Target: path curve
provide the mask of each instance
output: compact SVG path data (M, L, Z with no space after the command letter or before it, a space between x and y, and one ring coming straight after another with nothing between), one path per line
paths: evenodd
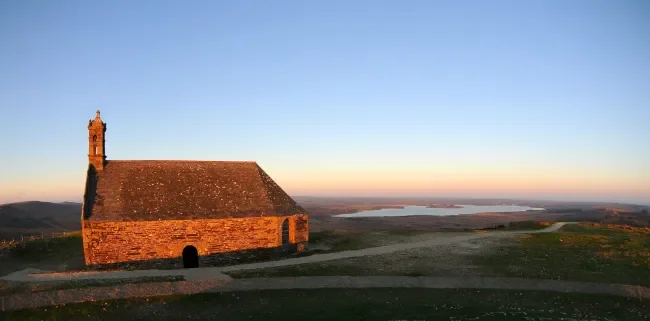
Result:
M650 299L650 288L640 286L569 281L515 278L451 277L370 276L362 277L339 276L323 276L319 277L293 277L195 281L166 282L143 284L129 284L105 287L72 289L44 292L18 294L10 296L0 297L0 310L5 311L91 301L172 295L242 291L302 289L339 288L415 288L448 289L457 288L476 289L532 290L571 293L604 294L642 299Z
M111 279L134 278L148 276L182 276L187 280L200 280L231 279L222 272L226 272L287 266L319 262L366 256L385 254L417 248L454 244L490 237L501 237L522 234L528 234L547 233L556 231L566 224L575 224L575 222L558 222L546 228L538 230L512 231L482 232L457 235L452 235L434 239L417 242L396 244L370 248L314 255L296 258L220 267L210 267L190 269L160 270L109 271L90 271L46 273L48 271L28 270L23 270L1 277L0 280L25 282L77 280L90 279Z

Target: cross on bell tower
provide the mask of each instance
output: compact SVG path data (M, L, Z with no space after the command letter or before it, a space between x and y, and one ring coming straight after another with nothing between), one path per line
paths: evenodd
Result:
M102 170L104 167L106 158L105 151L105 141L106 123L103 122L100 117L100 112L101 111L97 110L95 119L89 121L88 129L89 131L89 151L88 156L90 165L93 165L96 170Z

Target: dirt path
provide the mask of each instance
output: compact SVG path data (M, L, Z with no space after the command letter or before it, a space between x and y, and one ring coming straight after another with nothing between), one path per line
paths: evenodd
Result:
M12 296L0 297L0 310L5 311L91 301L157 296L240 291L333 288L420 288L443 289L452 288L526 290L596 294L603 294L643 299L650 299L650 288L639 286L566 281L513 278L449 277L370 276L366 277L325 276L323 277L295 277L189 281L132 284L104 287L72 289L44 292L17 294Z
M33 269L26 269L1 277L0 280L24 282L45 281L79 280L86 279L109 279L132 278L147 276L184 276L186 280L224 280L231 279L222 272L225 272L286 266L319 262L366 256L384 254L417 248L455 244L483 238L496 237L505 237L520 234L532 234L554 232L566 224L575 224L571 223L560 222L540 230L472 233L461 233L419 242L396 244L357 250L353 250L288 259L222 267L209 267L192 269L164 270L107 271L62 272L56 273L50 273Z

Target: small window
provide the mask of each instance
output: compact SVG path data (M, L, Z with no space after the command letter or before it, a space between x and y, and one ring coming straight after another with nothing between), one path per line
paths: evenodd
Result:
M97 142L98 139L96 134L95 136L94 134L93 138L93 142Z
M93 154L96 155L97 155L98 151L98 149L96 145L94 145L93 148Z
M283 246L285 246L289 245L290 239L289 219L285 219L282 224L281 229L281 241Z

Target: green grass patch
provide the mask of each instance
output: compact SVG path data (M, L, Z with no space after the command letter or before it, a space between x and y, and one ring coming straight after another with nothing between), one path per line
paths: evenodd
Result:
M650 302L612 296L526 291L447 289L327 289L305 290L276 290L171 296L81 303L53 307L4 312L4 320L13 320L158 320L288 320L502 320L647 320Z
M507 225L506 230L537 230L541 229L546 228L552 225L554 223L542 221L513 221L515 222L511 222Z
M45 259L55 258L62 259L67 259L77 255L80 253L83 254L82 239L80 232L68 236L49 239L34 240L26 242L24 246L18 246L12 249L11 254L13 258L19 259L25 261L39 261Z
M521 235L516 246L507 246L474 259L472 263L482 265L489 269L490 275L551 279L633 284L650 286L650 230L639 228L625 228L618 226L601 226L597 224L566 225L561 232L526 235Z
M379 246L389 244L403 243L403 241L408 241L408 237L414 237L420 235L431 234L439 232L448 232L452 231L461 232L469 232L469 230L428 230L406 229L393 229L389 230L378 230L370 232L355 232L335 231L329 230L310 233L309 242L314 245L322 245L330 248L321 253L337 252L351 250L355 250Z
M11 249L8 257L4 258L0 262L0 275L4 275L19 270L29 267L41 268L45 267L49 268L60 265L73 258L83 257L83 249L81 232L62 237L27 241L24 245L19 245Z
M339 236L339 233L336 232L332 230L323 230L325 231L315 232L310 232L309 235L309 242L320 243L328 240L333 239Z
M368 241L366 237L367 233L357 232L343 232L327 230L328 231L316 232L310 233L309 242L312 244L324 245L330 249L323 251L323 253L332 252L338 252L348 250L362 249L374 246L374 243Z
M500 231L506 231L529 230L537 230L545 228L550 226L554 223L543 221L513 221L506 224L497 224L483 228L474 230L478 232L481 231L491 231L495 230Z

